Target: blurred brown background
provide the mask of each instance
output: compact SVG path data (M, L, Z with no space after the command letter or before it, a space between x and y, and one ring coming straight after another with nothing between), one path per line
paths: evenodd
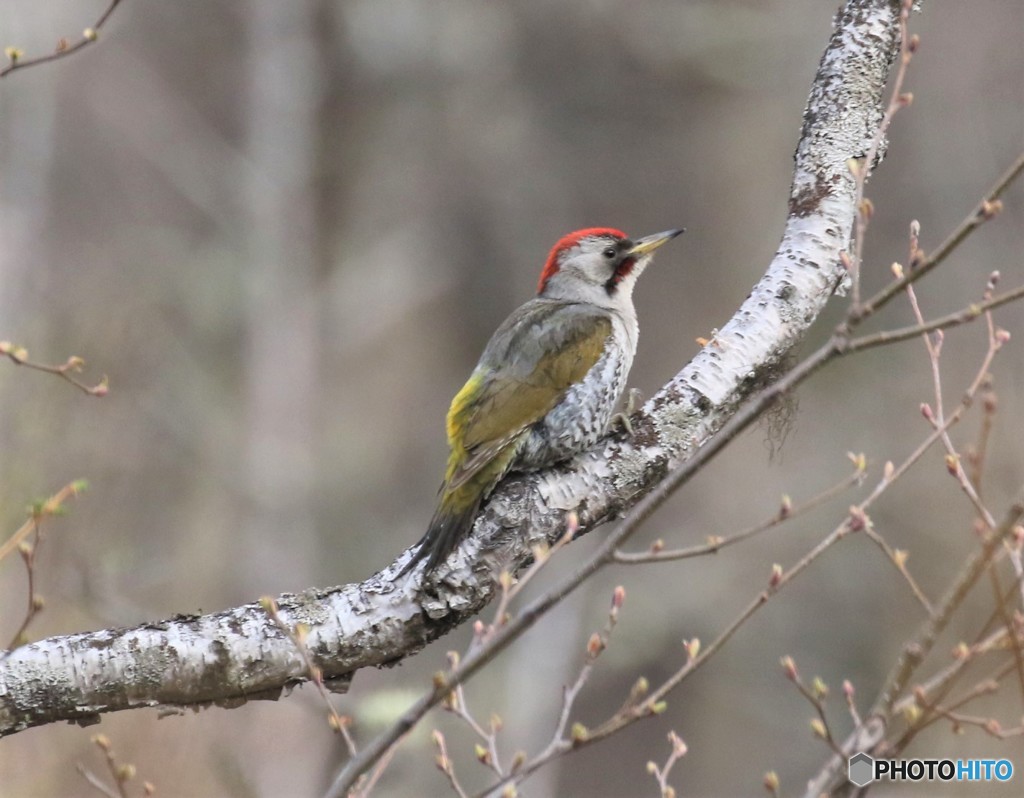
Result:
M837 3L812 0L481 2L136 0L121 5L96 45L64 61L14 74L0 82L0 332L46 363L81 354L92 378L110 374L110 396L91 400L60 381L0 361L0 533L19 526L25 504L81 476L93 486L64 519L48 524L38 563L39 589L49 603L30 631L36 637L223 608L267 594L366 578L422 534L446 457L442 417L494 326L531 293L548 247L565 231L600 223L643 234L682 224L690 232L662 255L636 292L643 335L631 382L650 396L730 314L769 262L781 232L800 115ZM905 585L866 539L847 540L745 627L723 653L674 695L666 715L546 769L525 785L527 796L625 796L657 793L644 762L667 757L669 728L690 745L672 780L685 796L760 794L763 771L777 769L787 792L798 791L828 753L808 732L811 710L779 673L782 654L834 686L837 733L846 732L838 685L851 678L865 709L920 613ZM683 637L710 641L767 580L772 562L790 565L840 520L854 493L780 531L709 559L602 573L467 689L471 709L504 716L503 752L543 747L555 722L561 685L575 676L588 634L602 624L614 584L629 591L620 626L577 710L592 725L617 707L639 673L654 681L681 663ZM1018 0L944 0L912 20L923 41L906 86L917 99L896 121L887 162L868 188L877 210L866 252L866 287L882 285L892 260L905 260L907 223L920 218L926 250L937 244L1024 146L1024 9ZM914 341L834 365L801 390L799 410L783 449L770 459L763 429L748 433L650 522L638 547L657 537L680 544L736 530L773 514L783 492L801 501L847 474L846 451L867 452L876 478L885 459L903 459L927 432L917 406L932 398L924 347ZM342 755L309 688L284 701L159 720L153 710L106 716L100 728L165 796L302 796L319 794ZM878 530L906 550L925 590L936 597L969 547L971 513L934 453L873 511ZM1006 195L1007 210L918 289L926 313L938 315L977 299L992 268L1011 286L1024 282L1024 185ZM0 795L88 795L75 763L103 770L87 729L53 725L0 742ZM997 516L1024 479L1024 307L1005 308L997 320L1016 337L994 367L1001 403L985 494ZM450 649L466 647L465 628L395 670L360 674L340 704L364 741L407 705ZM105 4L0 0L0 42L36 55L92 23ZM406 743L378 791L385 796L448 795L425 732ZM950 332L943 358L947 402L956 402L985 349L981 326ZM917 754L1007 755L1024 769L1024 745L941 731L921 742ZM0 564L0 633L13 635L25 600L25 573L15 557ZM467 730L440 718L469 787L485 785ZM548 584L593 546L600 532L564 553L538 585ZM837 299L811 337L823 338L844 307ZM880 323L897 327L912 318L901 300ZM1002 703L1008 726L1022 713L1013 691ZM975 415L954 432L959 445L974 439Z

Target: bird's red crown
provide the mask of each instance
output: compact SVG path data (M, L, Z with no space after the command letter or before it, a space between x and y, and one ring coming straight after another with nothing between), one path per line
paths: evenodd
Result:
M583 229L573 232L561 238L552 248L540 277L538 285L538 294L542 293L548 281L560 269L560 256L566 251L576 246L585 238L606 236L622 239L627 237L625 233L617 229L596 227Z

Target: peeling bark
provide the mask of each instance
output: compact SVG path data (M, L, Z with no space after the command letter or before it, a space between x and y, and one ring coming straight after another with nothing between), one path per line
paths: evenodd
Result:
M568 510L576 510L584 532L628 509L718 430L744 400L783 369L783 361L845 278L839 256L849 241L856 210L854 182L847 166L849 159L865 157L879 126L883 88L898 47L898 4L892 0L849 0L840 14L812 86L797 150L787 223L776 256L745 302L711 342L633 417L633 437L612 437L565 466L506 480L493 494L477 521L473 535L424 586L418 569L405 581L391 582L410 552L365 582L280 597L280 617L289 625L304 623L310 630L306 645L334 688L343 690L354 670L398 662L477 613L494 596L493 571L495 560L512 569L528 560L530 542L559 537ZM236 705L252 698L274 698L304 678L304 663L291 642L255 603L211 615L180 617L135 627L56 637L21 647L0 658L0 735L59 720L94 722L100 713L144 706Z

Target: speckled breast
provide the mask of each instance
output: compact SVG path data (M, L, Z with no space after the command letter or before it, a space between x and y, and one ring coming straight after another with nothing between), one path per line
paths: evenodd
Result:
M532 428L531 432L520 450L512 468L521 471L537 469L568 459L594 445L605 433L609 422L625 389L635 350L636 335L620 319L614 319L612 334L602 356L580 382L571 387L562 401Z

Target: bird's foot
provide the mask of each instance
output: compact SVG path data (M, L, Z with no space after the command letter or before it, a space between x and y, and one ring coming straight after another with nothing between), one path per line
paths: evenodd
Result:
M643 399L642 393L637 388L630 388L627 393L627 398L623 409L612 416L609 422L609 427L612 429L617 428L632 438L634 431L629 417L642 405Z

